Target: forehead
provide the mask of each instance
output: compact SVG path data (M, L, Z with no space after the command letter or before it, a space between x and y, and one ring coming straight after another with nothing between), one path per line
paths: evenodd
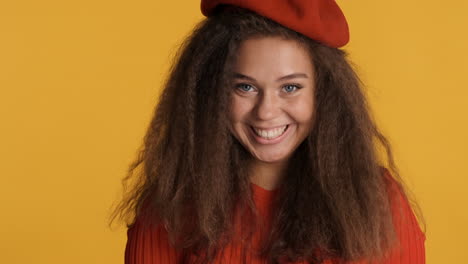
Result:
M234 64L234 68L236 71L262 74L287 74L291 72L298 71L313 72L312 58L311 55L304 46L304 45L295 40L286 39L278 37L256 37L245 40L241 43L237 52Z

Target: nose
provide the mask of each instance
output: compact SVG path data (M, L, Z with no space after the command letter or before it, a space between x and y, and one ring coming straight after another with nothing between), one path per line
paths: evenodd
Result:
M278 116L280 111L279 98L276 98L275 94L271 92L266 92L261 94L258 98L258 100L256 106L256 115L258 119L263 120L269 120L273 119Z

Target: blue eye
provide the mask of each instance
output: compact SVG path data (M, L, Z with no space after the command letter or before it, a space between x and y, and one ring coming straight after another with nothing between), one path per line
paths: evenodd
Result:
M291 93L301 88L301 86L293 84L288 84L290 85L285 85L283 88L283 90L287 93Z
M236 87L237 88L244 92L248 92L252 90L250 89L254 89L252 88L254 87L248 84L240 84L236 85Z

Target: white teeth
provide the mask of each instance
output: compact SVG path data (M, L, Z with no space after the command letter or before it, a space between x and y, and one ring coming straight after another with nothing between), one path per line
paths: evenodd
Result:
M287 125L284 126L269 130L264 130L253 127L254 130L257 135L263 138L268 139L272 139L280 136L283 134L287 127Z

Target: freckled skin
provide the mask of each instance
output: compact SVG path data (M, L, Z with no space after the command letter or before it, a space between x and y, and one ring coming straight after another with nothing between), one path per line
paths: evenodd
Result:
M242 43L238 52L238 56L234 66L234 73L238 73L232 80L232 86L230 110L230 131L234 136L253 156L255 162L273 164L285 163L310 132L313 124L314 114L313 110L315 85L314 74L314 68L309 54L300 44L293 40L287 40L277 37L250 38ZM251 127L268 128L278 127L284 125L289 125L284 138L277 144L263 144L255 139ZM292 74L303 74L285 79L279 79ZM296 85L300 85L301 89L294 89Z

